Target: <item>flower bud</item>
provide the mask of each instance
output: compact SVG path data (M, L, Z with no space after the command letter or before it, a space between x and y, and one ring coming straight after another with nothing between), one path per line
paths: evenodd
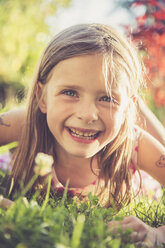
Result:
M35 159L35 162L36 164L34 168L34 172L39 175L42 176L44 176L50 173L51 173L52 169L52 167L54 160L53 162L53 157L50 155L49 155L42 153L38 153Z

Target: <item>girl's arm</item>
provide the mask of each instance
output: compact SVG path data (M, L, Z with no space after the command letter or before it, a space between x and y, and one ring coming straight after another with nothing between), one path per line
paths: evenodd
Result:
M148 133L143 130L140 130L140 136L138 142L138 150L137 165L139 168L140 169L145 171L158 181L159 181L161 185L165 186L165 147L158 141L152 136Z
M21 133L21 129L22 131L25 121L25 110L23 107L22 109L18 109L6 112L0 115L0 146L7 144L14 141L18 141L20 137Z
M13 204L13 201L9 200L10 199L4 198L1 194L0 199L0 207L7 209L8 208Z
M156 117L153 113L141 99L138 99L138 105L140 113L139 114L139 118L140 116L138 123L137 123L141 128L145 130L158 140L161 143L165 146L165 129L163 125L161 123Z

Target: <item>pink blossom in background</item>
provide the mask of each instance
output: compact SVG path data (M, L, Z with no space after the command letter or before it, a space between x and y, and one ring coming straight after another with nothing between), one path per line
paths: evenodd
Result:
M3 171L10 170L11 162L11 158L9 153L8 152L6 153L0 154L0 169L5 170Z

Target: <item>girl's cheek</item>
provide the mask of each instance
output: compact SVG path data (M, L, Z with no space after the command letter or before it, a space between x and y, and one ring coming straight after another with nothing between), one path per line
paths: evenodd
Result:
M122 107L114 106L116 107L112 107L107 111L106 116L110 118L112 120L116 119L120 119L123 115L123 111L124 112Z
M115 110L112 115L111 113L111 123L112 121L117 128L118 125L118 127L122 125L125 119L125 115L123 109L121 109L115 112Z

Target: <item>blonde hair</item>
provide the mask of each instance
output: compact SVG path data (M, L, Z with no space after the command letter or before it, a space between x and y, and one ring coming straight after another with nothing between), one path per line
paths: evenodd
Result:
M33 174L34 160L38 152L43 152L49 154L53 154L55 161L57 157L53 150L54 138L49 129L47 124L46 117L40 110L37 98L35 93L38 82L41 82L44 86L47 83L53 68L61 61L72 57L93 54L102 54L105 59L105 72L107 65L110 69L111 83L118 83L121 72L125 73L127 80L123 80L123 84L126 86L129 97L137 95L138 90L142 83L142 79L141 66L137 57L136 51L129 41L109 26L100 24L82 24L68 28L56 35L48 45L43 53L39 62L36 74L34 78L28 106L26 125L25 129L13 162L11 177L14 177L14 183L13 192L19 188L19 181L24 177L24 186L28 183ZM97 194L102 204L107 207L111 206L110 200L114 200L116 207L120 208L123 203L129 203L131 196L130 192L131 176L129 166L132 150L132 138L136 113L136 108L135 104L129 104L125 115L125 119L117 136L109 145L97 154L102 178L104 178L104 185ZM107 89L110 85L105 79Z

